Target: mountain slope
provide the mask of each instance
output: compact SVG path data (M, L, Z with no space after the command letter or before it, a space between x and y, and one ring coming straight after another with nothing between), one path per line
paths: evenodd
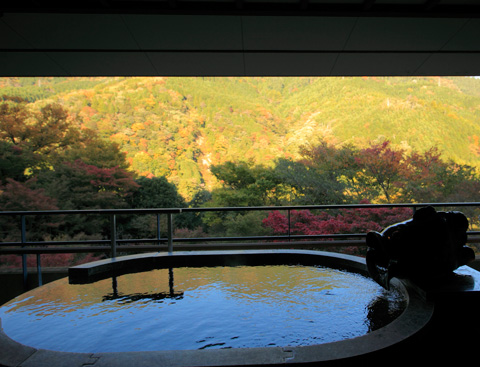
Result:
M209 166L229 161L250 160L256 163L273 164L276 157L295 157L300 145L325 139L338 144L348 142L361 146L368 144L370 140L390 139L395 146L423 151L435 146L443 152L445 158L472 165L478 165L480 152L480 80L467 78L224 78L0 78L0 94L20 95L38 106L55 101L62 103L75 115L79 125L97 130L103 138L117 142L126 153L132 169L141 175L165 176L177 185L181 193L188 199L201 187L210 189L217 183L209 170Z

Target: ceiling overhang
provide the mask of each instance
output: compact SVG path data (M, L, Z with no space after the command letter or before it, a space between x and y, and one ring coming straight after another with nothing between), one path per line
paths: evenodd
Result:
M325 0L240 0L190 1L174 0L122 1L94 0L58 2L54 1L12 1L12 5L0 5L0 76L320 76L363 76L480 75L480 1L370 0L331 1Z

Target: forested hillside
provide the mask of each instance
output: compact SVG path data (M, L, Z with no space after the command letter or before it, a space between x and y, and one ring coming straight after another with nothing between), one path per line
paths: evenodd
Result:
M299 158L299 147L305 143L313 144L323 140L335 144L351 143L359 147L366 147L372 142L390 141L392 145L410 151L426 151L433 147L438 148L444 158L460 163L477 166L480 152L480 80L469 78L22 78L2 78L0 82L1 94L19 96L39 107L56 101L67 109L78 126L96 131L101 138L117 143L125 154L131 170L145 177L165 177L177 186L180 193L189 201L201 189L212 190L218 181L211 173L211 166L231 161L248 161L272 165L276 158Z
M392 203L477 201L480 196L480 80L472 78L200 78L0 78L0 211L117 208L204 207L231 207L368 203ZM283 212L205 212L201 215L183 213L175 217L176 236L183 237L256 235L286 233L288 226ZM357 233L377 230L411 216L409 209L292 211L291 230L297 234ZM109 225L106 217L46 216L28 220L28 241L109 238ZM121 238L148 238L156 235L156 218L148 216L118 218L118 233ZM0 241L19 241L19 225L6 216L0 216ZM82 255L50 255L51 265L61 266L91 259ZM472 228L478 229L479 210L465 207ZM0 266L19 265L19 256L0 257Z

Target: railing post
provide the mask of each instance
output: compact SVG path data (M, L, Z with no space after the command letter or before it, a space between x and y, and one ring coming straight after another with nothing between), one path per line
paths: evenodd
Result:
M288 236L290 242L291 232L291 211L292 210L288 209Z
M24 290L28 289L27 288L28 271L27 264L27 254L22 254L22 262L23 278L23 282ZM25 215L21 215L21 244L26 243L26 220ZM23 245L22 248L24 247Z
M111 258L116 258L116 249L117 251L116 245L117 247L116 240L117 240L116 235L116 215L114 214L112 214L110 218L111 232L110 230L111 242Z
M37 264L37 270L38 286L41 286L43 282L42 283L42 278L41 261L41 254L37 254L36 256Z
M157 220L157 240L158 240L157 244L160 245L161 243L161 234L160 217L160 213L158 213L156 214Z
M168 252L171 253L173 252L173 215L172 213L168 213L167 215L168 221L168 226L167 230L168 230L167 236L168 242Z

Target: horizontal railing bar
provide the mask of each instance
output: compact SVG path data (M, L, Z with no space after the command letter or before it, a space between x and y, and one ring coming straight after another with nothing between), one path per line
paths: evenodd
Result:
M366 246L365 240L340 240L338 241L293 241L242 243L208 243L210 244L201 243L193 245L179 244L174 247L178 250L184 251L201 249L242 248L281 247L332 247L355 246L359 247ZM110 246L82 246L78 247L38 247L10 248L0 248L0 254L44 254L67 253L108 253L110 250ZM133 246L117 246L117 252L139 252L150 251L155 252L167 250L167 245L137 245ZM466 242L473 243L480 243L480 236L473 238L469 238Z
M311 235L283 235L261 236L248 236L226 237L207 237L185 238L174 238L173 242L204 242L227 241L239 241L243 240L247 241L258 240L270 240L293 239L336 238L365 237L367 234L362 233L358 234L333 234ZM68 245L85 244L89 245L94 244L103 244L110 243L109 238L104 240L89 240L67 241L37 241L15 242L6 242L0 243L0 246L37 246L42 245L46 246L57 245ZM167 242L168 238L155 239L149 238L147 239L117 239L117 243L152 243Z
M275 241L247 243L246 242L236 243L198 243L194 245L179 244L174 247L177 249L185 249L203 247L210 247L215 248L219 246L227 247L230 246L250 246L254 247L263 246L309 246L313 245L322 246L366 246L365 240L335 240L333 241ZM78 253L95 252L108 252L111 246L88 246L66 247L30 247L14 248L1 246L0 249L0 254L14 254L63 253L74 252ZM167 248L167 245L136 245L132 246L117 246L119 252L131 252L147 250L158 251ZM480 243L480 237L469 237L467 243Z
M61 246L68 245L74 245L83 244L90 245L99 244L99 245L110 242L110 240L86 240L82 241L37 241L15 242L0 242L0 248L6 246L53 246L57 245Z
M353 234L333 234L311 235L291 235L263 236L249 236L227 237L205 237L183 238L174 238L173 242L205 242L238 241L268 241L309 239L319 239L323 238L327 239L344 238L351 238L353 237L362 238L366 237L367 233L357 233ZM100 245L110 243L109 239L103 240L89 240L67 241L37 241L15 242L0 242L0 248L16 246L20 247L29 246L67 246L83 244L88 245L92 245L96 244ZM169 240L165 238L156 239L150 238L146 238L142 239L117 239L117 243L165 243ZM471 242L477 242L480 238L476 239L477 238L470 239L473 236L480 235L480 231L470 231L466 233Z
M278 236L259 236L237 237L208 237L186 238L174 238L173 242L205 242L228 241L238 241L243 240L247 241L260 240L272 241L284 239L297 239L320 238L339 238L364 237L364 234L336 234L330 235L294 235L290 236L286 235ZM36 241L14 242L0 242L0 248L4 247L21 246L66 246L83 244L88 245L100 245L110 243L109 239L104 240L89 240L67 241ZM155 239L147 238L145 239L117 239L117 243L160 243L167 242L168 238Z
M351 237L365 238L367 235L367 233L360 233L356 234L334 234L312 235L289 235L267 236L250 236L228 237L206 237L184 238L174 238L173 241L176 242L205 242L228 241L237 241L242 240L246 241L259 240L268 240L272 241L279 240L285 240L289 239L293 240L306 239L319 239L323 238L327 239L344 238L353 238ZM476 231L470 231L472 232L467 232L467 236L480 235L480 232ZM124 242L128 242L130 240L121 240ZM152 240L150 241L154 242L157 240Z
M361 233L359 234L329 234L307 235L283 235L261 236L248 236L226 237L207 237L185 238L173 238L174 242L196 242L205 241L209 242L222 241L236 241L243 240L248 241L257 240L261 240L302 239L325 238L339 238L362 237L360 238L366 237L366 233Z
M270 210L283 210L324 209L344 209L367 208L390 208L401 207L416 208L428 206L439 207L461 207L480 206L480 202L451 202L447 203L409 203L387 204L343 204L321 205L291 206L266 206L244 207L212 207L190 208L157 208L135 209L96 209L74 210L54 210L32 211L0 211L0 215L62 215L71 214L75 215L94 214L129 214L133 213L140 214L169 214L167 213L178 214L184 212L224 211L247 211Z
M89 240L67 241L37 241L15 242L0 242L0 248L3 246L50 246L61 245L63 246L83 244L89 245L100 244L98 245L110 243L110 239L106 239L104 240ZM152 239L117 239L117 243L153 243L166 242L167 240L166 238L162 239Z
M216 248L220 247L225 248L229 248L238 246L240 248L245 248L252 247L250 248L265 247L332 247L355 246L366 246L366 242L361 240L343 240L341 241L306 241L284 242L286 241L278 242L267 242L245 243L231 243L209 244L185 245L177 245L176 248L181 249L198 249L199 247L212 248Z
M48 248L44 247L28 247L17 249L19 248L0 248L0 254L42 254L65 253L87 253L110 252L110 246L93 246L88 247L84 247L53 247Z
M222 211L241 211L276 210L282 210L325 209L348 209L371 208L393 208L397 207L418 208L427 206L440 207L459 207L480 206L480 202L450 202L448 203L418 203L378 204L343 204L321 205L291 206L267 206L245 207L213 207L191 208L182 208L182 212Z
M184 208L147 208L145 209L97 209L75 210L52 210L30 211L0 211L0 215L72 215L101 214L133 214L131 213L140 214L170 214L168 213L178 214L182 212Z

